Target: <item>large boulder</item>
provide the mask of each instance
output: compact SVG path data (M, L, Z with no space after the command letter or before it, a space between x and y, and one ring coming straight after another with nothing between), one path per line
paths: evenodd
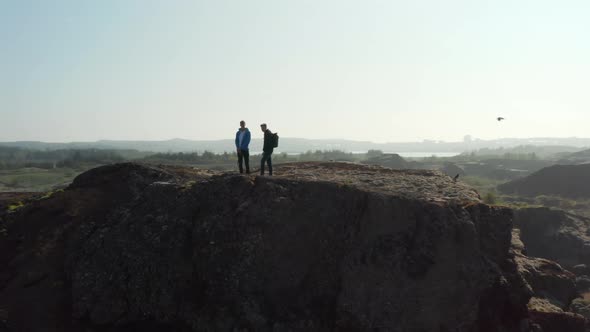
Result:
M523 331L527 317L527 303L531 295L518 270L514 255L510 253L512 210L481 204L475 191L436 171L398 171L385 168L341 163L307 163L277 166L277 177L244 176L177 167L122 164L101 167L80 175L68 189L1 217L7 232L0 236L0 311L7 313L6 328L15 331L129 331L228 331Z

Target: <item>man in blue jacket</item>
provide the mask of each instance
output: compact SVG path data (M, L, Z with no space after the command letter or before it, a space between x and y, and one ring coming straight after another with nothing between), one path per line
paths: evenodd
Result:
M249 149L248 147L251 139L251 135L249 131L245 126L245 121L241 120L240 123L240 127L236 134L235 143L237 151L238 159L238 164L240 173L243 173L242 161L244 161L246 169L246 173L248 174L250 173L249 166Z

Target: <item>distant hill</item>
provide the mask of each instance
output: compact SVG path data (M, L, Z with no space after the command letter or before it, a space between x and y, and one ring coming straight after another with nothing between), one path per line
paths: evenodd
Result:
M590 164L584 164L582 165L556 165L544 168L526 177L503 184L497 187L502 192L508 194L516 194L526 196L549 195L555 195L573 198L590 198Z
M6 142L0 143L0 146L9 147L16 147L37 150L81 149L104 149L127 150L132 150L156 152L189 152L209 150L215 152L233 151L232 146L234 140L206 141L195 141L180 139L170 139L172 140L154 141L127 141L103 140L92 142L49 143L34 141Z
M233 139L199 141L179 139L160 141L126 141L104 140L92 142L51 143L22 141L18 142L0 142L0 147L15 147L38 150L77 149L88 149L92 148L105 149L130 149L142 151L159 152L199 152L208 151L216 153L232 152L235 148ZM275 152L298 153L320 150L340 150L350 152L364 152L370 150L380 150L387 152L460 152L465 150L462 142L447 143L425 142L395 143L375 143L367 141L359 141L336 139L309 139L281 137L280 145ZM257 138L254 134L250 146L251 152L257 153L262 151L263 142L261 138Z
M382 166L394 169L407 169L412 168L409 163L397 154L381 154L383 155L375 156L371 157L362 162L365 164Z
M553 165L555 163L545 160L538 159L534 160L528 160L506 159L494 158L496 159L487 159L480 161L458 163L458 166L462 168L465 172L465 175L486 177L501 180L512 180L526 176L543 168Z
M312 150L341 150L349 152L364 152L370 150L381 150L388 153L413 152L453 152L476 151L480 149L517 148L505 152L516 153L535 153L539 156L547 153L566 152L574 152L586 147L590 147L590 138L506 138L494 140L485 140L477 139L470 141L450 142L427 140L415 142L376 143L368 141L359 141L339 139L310 139L282 137L277 152L300 153ZM233 133L229 133L229 139L215 140L197 140L175 139L156 141L102 140L90 142L51 143L32 141L0 142L0 147L16 147L39 150L76 149L119 149L158 152L202 152L206 150L215 153L232 152L234 147ZM250 147L255 154L262 151L262 140L257 133L253 133L253 138ZM481 151L482 155L488 152L495 154L499 151L489 150L491 151Z
M590 149L586 149L578 152L572 153L563 157L563 158L558 161L559 164L583 164L590 163Z

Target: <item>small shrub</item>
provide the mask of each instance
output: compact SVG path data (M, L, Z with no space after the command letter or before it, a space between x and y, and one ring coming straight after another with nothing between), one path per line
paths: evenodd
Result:
M52 191L48 191L46 194L39 198L40 200L45 199L47 199L51 197L52 196L57 193L65 191L62 189L57 189L59 190Z
M493 192L489 192L485 194L483 199L486 204L497 204L497 198L495 193Z
M20 201L19 202L12 204L8 206L8 211L11 212L12 212L24 206L24 203Z
M5 184L7 187L16 188L20 186L20 182L19 181L16 177L12 177L5 181Z

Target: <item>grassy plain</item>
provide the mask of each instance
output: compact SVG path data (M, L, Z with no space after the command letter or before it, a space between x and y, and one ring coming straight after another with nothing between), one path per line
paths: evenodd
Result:
M0 170L0 192L43 192L67 186L79 174L92 167L92 166L80 168L64 168L46 169L30 167L31 168L22 168L11 170Z

